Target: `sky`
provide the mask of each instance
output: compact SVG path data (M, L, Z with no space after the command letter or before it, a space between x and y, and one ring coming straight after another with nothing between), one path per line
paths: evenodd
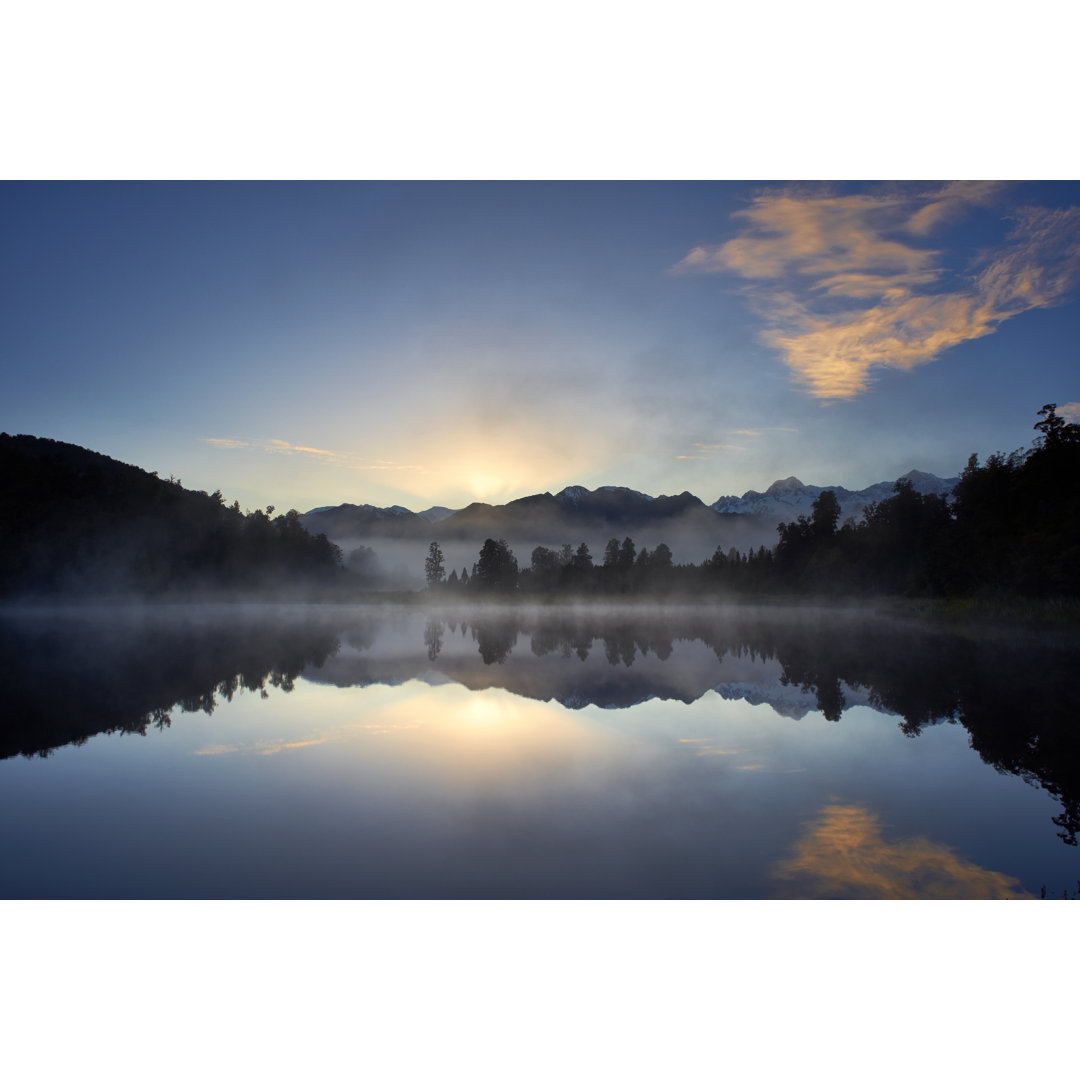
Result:
M708 502L794 475L805 483L858 488L917 469L956 476L971 455L1030 446L1037 410L1048 401L1080 420L1080 182L901 182L26 182L0 184L0 429L75 443L251 507L308 508L345 502L425 508L496 502L573 485L623 485L655 496L690 491Z

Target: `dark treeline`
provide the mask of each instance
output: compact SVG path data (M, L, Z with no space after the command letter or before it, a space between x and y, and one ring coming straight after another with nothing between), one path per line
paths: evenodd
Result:
M237 503L227 506L219 490L211 494L183 489L179 480L166 479L85 449L52 440L0 434L0 595L133 592L150 595L179 590L261 589L289 584L334 583L343 577L340 551L323 536L313 536L301 526L296 510L274 517L274 507L243 513Z
M658 596L834 594L939 597L1015 596L1044 598L1080 596L1080 425L1065 422L1050 403L1040 410L1039 436L1031 450L992 454L982 466L973 454L951 496L919 494L906 479L897 480L892 496L864 509L861 521L841 521L836 496L827 489L814 502L811 515L778 526L779 542L771 549L717 551L700 565L676 565L667 544L638 550L632 537L612 538L597 561L586 544L534 548L528 567L521 568L505 540L487 539L472 570L445 574L441 549L433 542L425 568L428 586L445 592L490 595Z
M674 566L671 550L662 542L651 551L644 547L639 552L633 539L627 536L620 542L616 537L608 541L600 563L595 562L587 544L564 544L558 550L538 545L532 552L529 566L520 569L516 557L505 539L487 538L471 571L464 567L460 575L454 569L446 577L442 552L437 542L432 542L425 564L425 575L429 588L449 593L469 593L480 596L504 596L514 594L541 596L557 593L603 596L615 594L666 594L694 587L693 567Z
M982 466L972 454L950 501L943 496L918 494L907 481L897 481L894 496L866 509L861 523L847 522L837 529L839 511L831 492L824 492L814 504L813 516L780 527L780 539L773 556L772 579L797 591L900 594L928 596L1014 595L1044 597L1080 595L1080 425L1067 423L1056 414L1056 405L1049 404L1040 409L1039 436L1031 450L992 454Z

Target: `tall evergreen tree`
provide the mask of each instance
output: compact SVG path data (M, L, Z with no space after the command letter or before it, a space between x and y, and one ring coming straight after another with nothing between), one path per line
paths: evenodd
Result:
M443 582L445 576L444 565L444 557L440 547L436 541L432 541L429 546L429 551L425 561L425 578L429 588L434 588Z

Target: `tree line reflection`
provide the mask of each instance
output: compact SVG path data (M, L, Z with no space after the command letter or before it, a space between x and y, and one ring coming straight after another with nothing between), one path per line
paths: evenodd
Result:
M0 660L4 720L0 727L0 757L47 756L60 746L82 743L100 733L145 733L152 727L169 727L173 711L213 713L220 701L230 701L241 689L267 696L271 688L289 693L302 670L323 663L340 645L337 631L311 622L279 625L268 620L174 620L89 614L62 620L39 618L0 622Z
M690 702L723 685L735 660L773 661L777 685L807 693L828 721L840 721L853 693L879 710L897 715L904 735L916 738L929 724L961 723L983 762L1046 789L1062 806L1054 821L1064 842L1075 845L1080 831L1080 731L1077 727L1076 641L1006 635L974 637L881 618L744 609L633 611L476 608L390 625L377 614L345 610L309 617L271 612L246 618L169 620L86 615L75 619L26 619L0 621L0 652L5 718L0 727L0 757L44 755L102 732L146 733L152 726L167 727L176 711L209 713L239 692L290 691L298 675L339 685L397 682L436 673L474 689L495 686L538 700L557 700L570 709L592 704L619 709L654 697Z
M425 640L438 641L447 625L471 630L484 664L505 664L523 633L528 635L531 652L538 657L555 655L584 662L599 647L609 667L627 669L650 655L666 662L680 642L699 641L707 645L718 661L731 657L778 661L782 670L779 683L813 695L818 709L828 721L839 721L848 704L844 688L865 690L871 706L900 717L899 727L906 736L916 738L926 727L945 722L961 724L969 733L971 746L988 765L1042 787L1060 802L1063 811L1052 819L1065 843L1076 846L1080 827L1080 733L1074 719L1080 707L1076 678L1077 641L1028 635L972 636L889 620L837 615L715 615L707 612L633 616L593 615L580 611L571 616L555 613L471 617L471 622L429 618ZM609 681L589 701L579 693L589 685L583 679L572 704L621 705ZM653 696L693 700L654 679L631 696L637 701ZM505 687L532 696L509 675Z

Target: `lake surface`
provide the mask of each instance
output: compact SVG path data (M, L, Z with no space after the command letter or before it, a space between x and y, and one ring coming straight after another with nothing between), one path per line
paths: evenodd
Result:
M7 612L0 619L0 661L4 719L0 729L0 897L162 898L1010 898L1075 896L1080 888L1080 719L1076 640L1001 634L975 638L879 617L834 611L471 609L425 613L414 608L225 607Z

